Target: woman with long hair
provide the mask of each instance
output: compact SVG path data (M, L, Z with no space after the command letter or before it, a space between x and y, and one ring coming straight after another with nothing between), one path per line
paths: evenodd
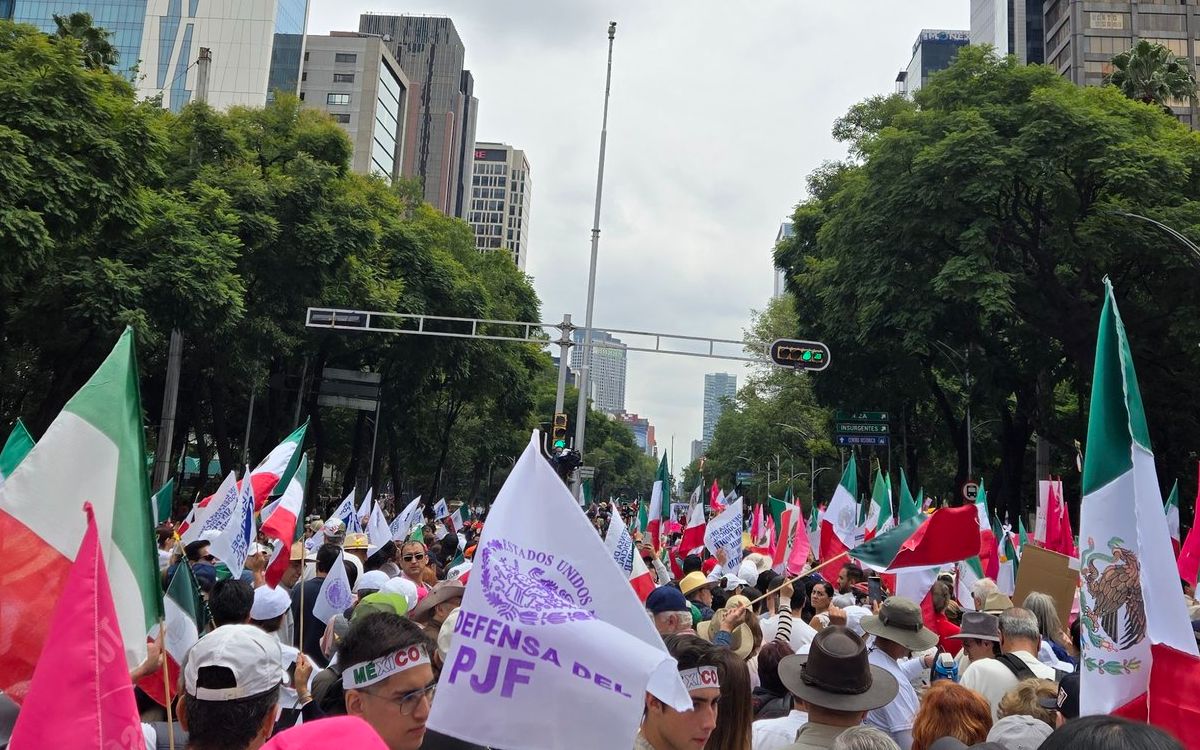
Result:
M1066 647L1070 642L1069 636L1064 632L1054 598L1047 594L1034 591L1029 593L1021 606L1033 613L1037 619L1042 641L1038 656L1039 661L1059 669L1060 662L1074 666L1075 663Z
M968 746L984 742L993 723L991 707L985 698L978 693L949 680L938 680L924 694L913 724L911 750L927 750L935 741L944 737L953 737Z
M706 750L752 750L752 723L754 718L749 671L745 662L728 648L718 648L718 673L721 689L715 729L704 746Z
M792 701L790 693L779 678L778 669L779 662L785 657L794 653L787 641L775 640L763 646L758 655L758 664L759 686L752 690L752 701L755 720L776 718L787 716L791 710Z
M811 586L809 594L809 603L814 613L810 620L810 626L815 630L820 631L830 624L829 610L831 606L834 593L833 585L825 581L818 581Z

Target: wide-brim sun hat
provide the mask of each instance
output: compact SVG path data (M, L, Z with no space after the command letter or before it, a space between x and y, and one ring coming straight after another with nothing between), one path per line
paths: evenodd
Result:
M933 647L939 642L939 636L925 626L920 606L910 599L892 596L883 602L878 615L865 616L860 620L860 625L864 632L899 644L912 651L922 651Z
M895 678L883 668L870 664L865 644L852 630L838 626L831 626L819 632L809 645L808 653L790 655L781 660L778 666L779 677L791 694L807 703L826 709L851 712L873 710L891 703L899 692L899 685Z

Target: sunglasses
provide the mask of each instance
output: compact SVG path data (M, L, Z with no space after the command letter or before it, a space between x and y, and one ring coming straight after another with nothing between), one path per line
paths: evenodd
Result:
M408 562L419 561L424 560L426 556L425 553L417 553L413 554L406 554L401 557L404 562Z
M215 555L210 554L202 557L201 558L203 561L211 563L216 561Z

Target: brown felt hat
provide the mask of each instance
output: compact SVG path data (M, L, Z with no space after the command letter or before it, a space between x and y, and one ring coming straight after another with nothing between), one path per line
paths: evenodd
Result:
M838 626L830 626L819 632L811 642L809 653L786 656L778 665L778 673L781 681L795 697L819 707L842 711L868 711L887 705L896 697L899 688L896 679L884 669L869 663L867 650L862 640L851 630Z

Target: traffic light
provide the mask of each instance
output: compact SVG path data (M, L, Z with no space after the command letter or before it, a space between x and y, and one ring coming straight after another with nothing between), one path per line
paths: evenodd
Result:
M819 371L828 367L830 359L829 349L825 344L818 342L784 339L778 339L769 346L768 354L773 363L780 366L812 371Z
M553 418L552 439L552 447L557 450L565 449L567 444L567 437L568 419L566 413L556 413Z

